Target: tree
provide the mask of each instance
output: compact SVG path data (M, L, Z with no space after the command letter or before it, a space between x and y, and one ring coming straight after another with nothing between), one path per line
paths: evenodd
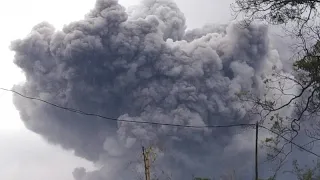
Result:
M280 72L274 72L272 77L266 78L264 82L268 90L273 92L277 98L268 98L267 93L262 97L258 96L254 96L249 92L242 92L239 94L243 100L249 101L253 103L256 110L260 112L265 119L269 115L273 114L270 118L271 121L277 119L275 126L281 127L278 125L282 123L284 118L288 121L288 117L280 117L278 112L285 108L290 107L295 109L294 118L291 118L291 130L297 133L299 129L299 121L306 113L309 115L317 115L320 110L320 60L320 27L317 22L318 12L317 8L320 4L320 0L235 0L234 9L237 13L244 13L246 17L250 22L255 19L265 20L270 23L280 25L290 23L294 25L289 27L293 35L301 40L300 50L297 54L294 64L292 76L285 75ZM286 84L291 84L291 89L296 88L299 92L295 94L286 92L289 90ZM284 96L289 96L288 101L284 103L280 103L278 100Z
M320 163L318 160L317 162L313 161L314 165L315 164L313 167L307 166L305 166L302 168L297 161L298 160L294 160L292 164L293 168L294 169L290 171L286 171L285 173L289 173L293 174L296 178L293 180L320 180ZM267 179L258 179L261 180L276 180L276 178L272 177L271 177Z
M320 180L320 162L318 161L317 161L315 166L311 168L312 167L305 166L305 168L301 168L297 161L295 159L293 162L293 171L290 172L292 173L296 176L298 180Z
M233 7L237 15L243 13L248 20L254 20L256 19L265 20L272 24L277 24L275 25L284 24L290 22L294 22L302 24L316 18L318 14L317 8L320 2L319 0L236 0L236 1Z
M275 70L271 77L267 77L264 82L267 91L262 95L255 95L250 92L242 92L238 94L241 100L247 101L253 104L252 112L261 117L261 121L271 123L272 127L271 129L279 135L274 137L265 139L264 144L270 150L268 156L269 160L278 162L278 166L275 170L279 170L285 161L286 157L292 152L292 147L291 142L302 132L312 139L302 146L311 148L313 143L320 140L320 122L317 120L320 113L320 35L319 14L318 9L320 4L320 0L236 0L232 8L236 12L236 16L240 15L244 15L246 24L258 19L273 25L278 25L283 27L288 36L296 38L299 42L295 47L297 54L295 53L293 66L291 74L286 74ZM281 113L286 109L292 110L292 114ZM282 137L286 137L290 141L283 141Z
M319 57L320 59L320 27L318 23L319 17L318 19L319 14L317 9L320 4L320 0L236 0L233 8L237 15L244 14L246 20L252 21L258 19L267 21L269 23L279 25L292 25L285 29L291 32L290 36L295 36L301 40L301 44L299 44L300 50L294 64L294 77L284 76L278 72L274 72L274 76L270 79L266 79L265 83L277 81L282 83L277 87L268 87L273 90L277 90L283 93L285 90L283 84L283 80L285 82L291 81L300 88L300 92L292 97L288 102L276 108L276 102L263 101L256 102L264 109L271 111L277 111L292 104L296 100L303 97L304 93L309 92L309 95L312 95L313 101L310 97L311 102L307 102L308 107L317 104L316 99L319 95L318 94L320 79L319 71L320 65ZM313 106L315 109L317 106Z

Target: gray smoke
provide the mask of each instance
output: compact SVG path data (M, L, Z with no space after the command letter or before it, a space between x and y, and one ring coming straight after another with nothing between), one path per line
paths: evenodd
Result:
M248 90L258 94L264 91L262 81L275 65L278 70L283 68L276 51L270 46L267 26L259 24L253 24L245 29L236 24L208 26L193 30L186 31L185 17L172 0L146 0L128 12L115 0L97 0L95 7L83 20L71 23L60 31L56 31L53 26L45 22L35 26L27 37L12 43L12 48L15 52L15 64L22 69L26 77L26 82L21 85L16 85L14 89L25 94L43 99L59 105L82 110L88 112L121 119L190 125L209 125L243 123L253 123L255 119L247 118L247 109L251 106L237 100L235 93ZM141 146L153 145L158 152L157 167L176 178L191 178L192 174L211 177L227 170L234 170L248 174L252 169L253 132L239 129L196 129L116 122L80 115L60 110L45 104L28 100L15 96L14 101L27 128L41 135L49 142L74 151L75 155L85 158L99 165L98 171L88 172L83 168L77 168L73 173L76 180L127 179L135 179L136 172L141 168L139 162L135 171L130 171L127 164L140 158Z

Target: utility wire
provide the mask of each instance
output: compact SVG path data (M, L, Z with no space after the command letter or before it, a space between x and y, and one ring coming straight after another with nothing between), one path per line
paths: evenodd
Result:
M44 103L55 107L61 109L79 114L88 116L92 116L112 121L124 122L133 123L143 124L160 125L177 127L192 128L220 128L241 127L249 127L251 126L253 127L257 124L243 124L245 123L240 124L220 125L200 126L187 125L175 124L166 123L154 122L143 121L127 120L108 117L97 114L92 113L88 113L77 109L69 108L58 105L39 98L31 97L18 92L14 90L4 88L0 88L0 90L11 92L24 98L32 100L39 101ZM303 150L316 156L320 158L320 155L317 154L307 149L302 146L295 143L283 136L268 128L261 125L258 126L269 131L277 135L290 143Z
M317 154L307 149L300 145L295 143L291 140L290 140L278 133L277 133L274 131L264 126L260 125L258 126L269 131L277 135L285 140L289 143L290 143L299 148L318 157L320 158L320 155Z
M44 103L55 107L61 109L75 113L88 116L92 116L97 117L108 120L113 121L124 122L133 123L146 124L157 125L172 126L176 127L193 128L222 128L237 127L241 127L245 126L247 127L256 125L254 124L244 124L246 123L239 124L219 125L200 126L188 125L177 124L165 123L156 122L140 121L130 120L120 119L108 117L102 115L91 113L85 112L81 110L70 108L64 107L47 101L42 99L28 96L13 90L2 88L0 88L0 90L11 92L20 96L24 98L42 102Z

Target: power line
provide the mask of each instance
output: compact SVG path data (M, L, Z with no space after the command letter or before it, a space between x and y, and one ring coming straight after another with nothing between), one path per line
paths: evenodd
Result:
M320 155L317 154L307 149L300 145L295 143L291 140L290 140L278 133L277 133L274 131L264 126L260 125L258 126L262 128L263 128L277 135L285 140L289 143L290 143L299 148L318 157L320 158Z
M247 127L256 125L254 124L247 124L243 123L239 124L219 125L198 126L190 125L175 124L167 123L153 122L143 121L127 120L114 118L108 117L102 115L91 113L85 112L81 110L70 108L64 107L47 101L42 99L28 96L13 90L2 88L0 88L0 90L11 92L20 96L24 98L34 100L39 101L44 103L55 107L61 109L75 113L88 116L92 116L108 120L113 121L124 122L133 123L146 124L157 125L172 126L176 127L193 128L224 128L237 127L241 127L245 126Z
M108 117L97 114L84 112L84 111L76 109L64 107L47 101L42 99L28 96L18 92L14 90L4 88L0 88L0 90L11 92L20 96L27 99L39 101L44 103L55 107L61 109L75 113L83 115L96 117L112 121L122 122L135 123L142 124L159 125L189 128L220 128L241 127L249 127L251 126L253 127L257 124L248 124L242 123L238 124L222 125L199 126L188 125L174 124L167 123L153 122L143 121L127 120ZM317 154L309 150L304 148L304 147L293 142L276 132L272 130L261 125L259 125L259 127L263 128L277 135L290 143L303 150L316 156L320 158L320 155Z

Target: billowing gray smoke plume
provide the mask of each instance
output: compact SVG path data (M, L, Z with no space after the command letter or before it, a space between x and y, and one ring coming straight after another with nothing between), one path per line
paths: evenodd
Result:
M248 105L238 101L234 93L248 90L258 93L263 92L262 80L275 67L281 70L282 66L276 51L272 49L268 40L268 30L266 26L257 24L244 28L234 23L227 26L207 26L201 29L186 31L185 17L172 0L146 0L128 13L116 0L98 0L94 8L84 19L65 26L62 31L57 31L49 23L41 23L35 26L28 37L12 42L12 48L15 52L15 64L25 72L26 80L24 84L15 86L15 90L31 96L37 97L59 105L82 110L88 112L121 119L190 125L222 125L238 123L251 123L255 120L246 117ZM51 143L60 145L66 149L73 150L76 155L87 159L99 165L99 169L93 172L87 172L82 168L77 168L73 173L76 180L125 179L135 179L136 173L127 168L129 163L136 161L141 153L141 145L147 146L152 145L159 150L157 160L159 168L175 178L191 178L192 174L211 177L222 172L235 169L246 173L251 172L253 144L253 131L236 128L224 129L193 129L109 121L92 117L77 115L71 112L63 111L45 104L24 99L17 96L13 99L27 128L41 135Z

